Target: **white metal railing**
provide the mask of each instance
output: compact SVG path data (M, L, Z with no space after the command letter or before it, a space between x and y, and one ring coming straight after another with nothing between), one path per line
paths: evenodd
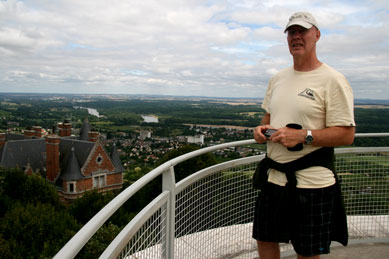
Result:
M200 171L176 183L174 175L174 166L191 158L220 149L253 144L255 140L244 140L205 148L186 154L166 162L141 178L122 192L91 219L57 254L54 258L74 258L93 235L127 200L148 183L161 174L163 181L162 193L140 212L120 233L106 249L100 258L233 258L251 253L255 248L255 243L251 238L251 222L254 204L257 193L251 186L251 177L257 163L263 156L254 156L218 164ZM388 205L389 173L387 169L389 165L389 147L381 148L351 148L337 149L337 169L342 180L342 186L345 197L346 209L349 213L349 224L350 236L354 238L366 238L370 237L388 239L389 233ZM364 172L352 175L349 170L369 170L379 177L380 186L375 186L372 177ZM356 134L356 137L388 137L389 133ZM366 204L359 200L368 197L374 200L370 203ZM367 206L375 206L380 208L368 210ZM356 165L362 160L366 165ZM363 204L363 210L357 209ZM370 195L373 190L376 195ZM368 211L367 215L362 213Z

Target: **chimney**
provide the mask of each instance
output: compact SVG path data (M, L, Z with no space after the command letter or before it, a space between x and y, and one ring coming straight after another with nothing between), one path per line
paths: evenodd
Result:
M56 135L51 135L46 137L46 177L48 181L54 182L58 177L60 172L59 163L59 154L60 156L59 148L60 138Z
M35 137L35 131L30 129L26 129L25 131L24 129L24 137L28 139L33 139L31 138Z
M42 138L42 127L40 126L33 126L32 129L34 132L34 136L38 138Z
M61 137L64 137L71 136L71 134L72 124L70 122L66 121L62 123L58 123L59 132L59 136Z
M6 133L0 133L0 149L5 145L6 139Z
M99 132L91 131L89 131L88 134L88 141L92 142L96 142L98 140L99 136Z

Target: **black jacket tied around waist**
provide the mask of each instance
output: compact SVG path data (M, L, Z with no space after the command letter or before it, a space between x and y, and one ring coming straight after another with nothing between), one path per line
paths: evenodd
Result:
M348 241L347 219L344 206L339 180L336 173L334 164L335 160L334 152L334 148L327 147L323 147L312 152L300 158L290 162L284 163L279 163L271 159L267 156L262 160L259 163L253 177L253 187L256 189L263 190L267 182L269 169L274 169L283 173L285 173L288 182L286 186L290 195L291 199L296 198L295 193L297 182L295 172L301 170L314 166L321 166L327 168L333 172L336 180L335 186L336 194L332 227L331 240L336 241L345 246L347 245Z

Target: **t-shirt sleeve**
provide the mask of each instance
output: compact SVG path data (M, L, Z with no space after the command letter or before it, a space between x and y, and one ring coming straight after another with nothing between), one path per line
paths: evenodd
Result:
M346 78L341 74L331 80L330 84L327 89L326 108L327 111L326 116L326 127L341 126L355 126L354 115L354 101L352 89Z
M269 109L269 105L271 96L272 89L271 91L272 86L271 88L272 83L272 79L270 79L268 85L266 92L266 94L262 103L261 108L262 108L268 113L270 113Z

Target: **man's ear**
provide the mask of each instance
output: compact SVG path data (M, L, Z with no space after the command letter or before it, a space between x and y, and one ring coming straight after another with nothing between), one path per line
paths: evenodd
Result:
M316 29L316 42L320 39L321 33L319 29Z

